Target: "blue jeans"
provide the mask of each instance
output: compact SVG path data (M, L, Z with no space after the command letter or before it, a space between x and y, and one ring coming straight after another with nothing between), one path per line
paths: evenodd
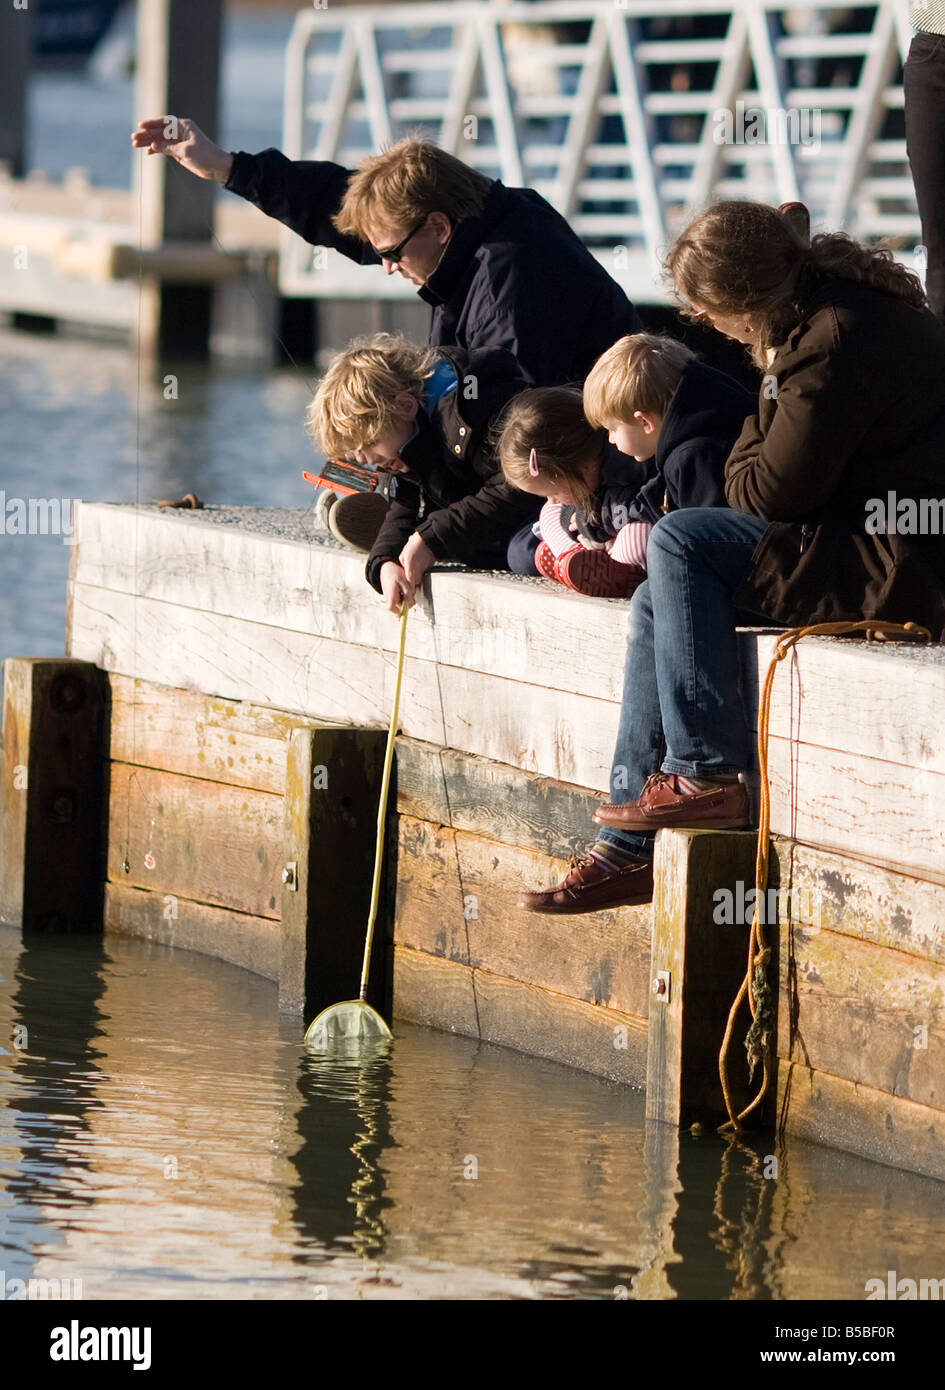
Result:
M623 697L611 777L611 802L618 804L637 799L648 776L656 771L701 778L746 771L752 764L752 744L740 691L734 591L748 572L753 551L768 525L764 520L728 508L693 508L670 513L659 521L650 536L647 551L648 577L631 599ZM604 829L597 838L649 858L653 851L653 834Z

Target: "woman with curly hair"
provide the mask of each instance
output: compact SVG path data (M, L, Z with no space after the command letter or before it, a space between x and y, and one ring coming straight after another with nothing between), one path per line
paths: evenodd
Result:
M736 624L761 620L786 625L872 618L923 623L942 641L945 627L945 327L929 310L918 279L882 251L864 247L840 232L809 237L806 208L730 202L713 206L689 224L668 255L666 271L688 315L747 345L763 373L757 414L748 419L725 464L727 508L696 508L672 512L657 523L648 539L648 576L631 600L623 704L611 778L611 802L595 812L600 836L557 888L523 895L520 905L535 912L573 913L650 899L653 837L659 827L735 828L749 825L749 798L740 776L750 768L752 743L740 692Z

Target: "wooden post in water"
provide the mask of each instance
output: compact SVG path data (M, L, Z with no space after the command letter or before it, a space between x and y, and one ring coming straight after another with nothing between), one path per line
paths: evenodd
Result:
M727 1119L717 1063L730 1008L746 970L751 911L746 906L754 889L756 838L755 832L663 831L657 842L652 948L646 1095L646 1116L676 1125L716 1125ZM733 1091L742 1106L749 1097L743 1040L751 1018L745 1004L739 1015L730 1053ZM777 927L773 923L765 929L773 958L769 967L773 996L777 1001ZM776 884L774 855L770 879ZM749 1093L753 1095L760 1079L757 1075ZM718 897L719 889L732 897Z
M0 9L0 162L7 164L12 177L19 178L25 174L26 116L28 78L32 64L31 40L33 8L8 0Z
M78 660L9 658L4 662L2 782L0 786L0 921L28 930L101 931L104 881L104 826L107 708L104 674L92 663Z
M339 728L299 728L292 731L288 747L285 792L285 857L281 919L282 940L279 1001L281 1011L304 1015L306 1023L328 1005L357 997L370 902L379 794L386 734L382 731ZM376 927L368 1002L381 1011L385 1008L385 930L383 902Z
M138 68L135 97L137 118L171 115L191 117L212 140L217 139L222 0L138 0ZM216 182L197 179L165 158L135 155L135 179L144 181L141 190L142 245L147 248L159 247L166 240L208 243L212 237ZM208 356L214 288L209 284L176 284L151 278L145 281L139 330L141 347L150 355Z

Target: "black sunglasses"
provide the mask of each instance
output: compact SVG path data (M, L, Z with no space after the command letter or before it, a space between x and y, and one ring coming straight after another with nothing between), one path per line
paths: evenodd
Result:
M400 243L390 249L382 250L372 245L372 248L381 259L393 262L399 261L402 257L406 245L412 238L426 224L428 213L407 235Z

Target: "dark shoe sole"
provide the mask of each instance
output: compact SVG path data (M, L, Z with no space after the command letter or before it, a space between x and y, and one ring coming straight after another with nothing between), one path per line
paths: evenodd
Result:
M340 497L331 508L327 516L328 528L333 536L349 547L364 553L370 552L386 517L389 505L387 499L375 493L358 493Z
M557 577L566 587L588 596L606 598L629 598L646 576L633 567L619 564L602 551L591 551L582 549L567 556L557 567Z

